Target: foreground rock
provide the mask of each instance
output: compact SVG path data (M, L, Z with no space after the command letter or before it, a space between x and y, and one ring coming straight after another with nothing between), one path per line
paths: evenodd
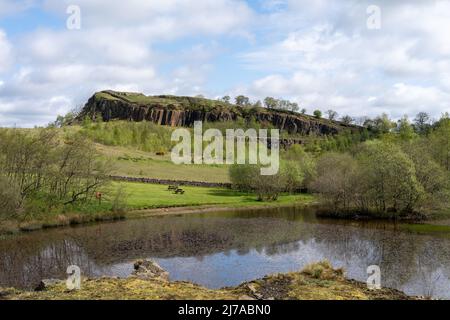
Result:
M135 271L133 271L132 276L144 280L149 280L153 279L154 280L169 281L169 273L160 267L156 262L148 260L139 260L134 263L134 267Z
M35 289L35 291L43 291L56 285L58 285L64 283L64 281L57 279L45 279L41 281Z
M142 300L173 300L178 299L201 300L248 300L252 299L265 300L397 300L417 299L408 296L396 290L389 289L375 290L369 290L365 284L345 279L343 271L334 269L326 262L310 265L301 272L274 275L246 283L236 287L212 290L187 282L168 282L162 269L150 261L139 261L135 268L140 275L134 275L127 279L107 278L83 280L81 290L75 291L68 291L63 283L55 283L46 287L45 291L37 292L22 292L14 289L0 290L0 299L23 299L52 300L56 299L119 300L131 299ZM142 273L147 276L141 277Z

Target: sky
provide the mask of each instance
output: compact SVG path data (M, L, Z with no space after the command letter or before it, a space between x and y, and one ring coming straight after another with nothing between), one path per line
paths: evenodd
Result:
M268 96L291 99L311 113L316 109L337 111L340 115L373 116L386 113L395 119L407 114L411 119L422 110L437 118L450 108L450 0L314 0L20 0L0 0L0 126L30 127L50 123L56 117L84 104L96 91L109 89L149 94L202 95L211 98L244 94L255 100Z

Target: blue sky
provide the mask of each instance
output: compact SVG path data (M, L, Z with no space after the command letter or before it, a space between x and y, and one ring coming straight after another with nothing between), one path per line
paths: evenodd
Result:
M111 89L143 92L149 94L203 95L213 98L229 95L245 94L255 100L270 96L294 100L309 111L334 109L341 115L372 116L385 112L395 118L405 115L412 117L420 111L426 111L436 118L450 110L450 47L447 34L450 29L450 0L375 1L353 0L200 0L0 0L0 125L26 127L45 124L71 109L83 105L96 90ZM76 5L80 10L81 25L79 30L69 30L65 24L70 15L65 12L70 5ZM380 28L369 28L367 22L375 16L366 9L375 4L379 10Z

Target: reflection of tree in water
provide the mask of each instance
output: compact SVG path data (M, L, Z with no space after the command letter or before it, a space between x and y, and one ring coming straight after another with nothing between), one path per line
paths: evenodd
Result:
M420 286L419 276L421 269L426 276L440 269L448 278L449 268L447 261L450 255L449 240L444 240L398 232L391 225L379 224L350 223L337 221L316 223L294 211L287 210L285 215L280 210L255 213L224 213L211 215L179 216L169 216L155 219L135 220L70 229L62 229L25 235L0 242L0 285L19 286L26 284L35 283L43 278L64 277L67 266L73 264L80 266L84 275L98 275L116 264L127 263L135 259L152 257L158 258L193 257L200 259L220 252L226 256L235 253L242 256L255 252L263 256L299 257L304 263L326 258L337 266L344 266L351 277L363 280L367 279L366 268L370 265L380 265L382 272L383 285L398 288L409 285L413 279ZM421 286L426 287L424 279Z
M432 297L436 295L441 296L450 297L450 284L449 280L450 276L450 271L448 267L450 260L450 249L447 241L444 242L438 239L428 238L421 249L421 251L414 263L415 267L416 267L418 276L416 281L421 286L423 291L421 294L427 297Z
M319 226L315 236L316 250L320 252L332 262L346 268L350 276L362 281L367 279L366 268L371 265L379 265L382 272L382 286L403 289L410 289L416 294L431 295L438 290L441 297L450 284L449 279L450 270L449 266L450 248L450 240L435 238L428 236L414 235L392 230L392 228L384 229L338 228L328 229Z
M66 271L68 266L73 265L78 265L82 270L88 274L92 273L93 263L80 247L70 240L63 240L58 242L48 244L41 242L36 243L35 245L31 244L21 248L11 247L11 243L7 243L8 248L5 248L4 243L0 244L0 282L3 286L22 287L32 288L38 284L40 280L48 278L63 278L67 277Z
M0 242L0 286L28 287L36 285L43 278L66 278L66 267L73 264L80 266L84 275L96 275L114 264L121 263L144 257L187 257L192 256L201 257L219 252L236 250L243 256L255 247L264 250L265 245L274 242L295 241L295 232L300 226L281 219L268 218L260 219L251 218L247 219L167 217L163 219L151 219L142 224L143 220L129 221L70 229L62 229L23 235Z

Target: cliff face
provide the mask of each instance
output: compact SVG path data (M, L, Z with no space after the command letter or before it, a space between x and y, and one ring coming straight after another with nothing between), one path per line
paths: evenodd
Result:
M310 134L323 135L334 135L344 130L359 131L361 127L345 125L341 123L285 111L268 110L263 108L244 108L218 101L200 98L167 96L154 96L150 97L140 94L104 91L95 94L87 103L79 116L79 120L87 117L94 119L101 117L103 121L120 120L137 121L150 121L157 124L178 127L192 127L195 121L216 122L234 121L239 119L254 120L259 123L268 124L288 133L306 135Z

